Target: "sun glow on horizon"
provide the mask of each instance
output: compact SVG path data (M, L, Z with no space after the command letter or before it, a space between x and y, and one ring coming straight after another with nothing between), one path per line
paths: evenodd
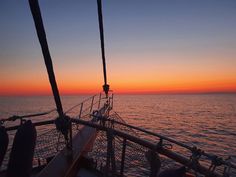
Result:
M193 80L192 82L188 82L184 83L184 81L180 82L175 82L171 81L163 83L157 81L152 83L153 82L148 82L142 81L134 83L131 78L125 82L113 80L110 85L110 89L115 93L122 94L149 94L151 93L156 94L160 94L164 93L168 94L177 93L175 94L190 93L236 93L236 86L235 81L226 81L204 82L197 82ZM52 95L52 92L49 83L45 82L39 83L40 82L20 83L13 82L12 84L2 86L0 90L0 95L4 96L15 95ZM97 93L102 91L102 83L95 83L87 84L78 82L77 84L73 83L67 83L63 85L62 83L58 82L59 91L63 95L88 94L92 94Z

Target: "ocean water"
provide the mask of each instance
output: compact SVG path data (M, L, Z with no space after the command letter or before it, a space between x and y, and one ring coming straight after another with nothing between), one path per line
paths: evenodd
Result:
M114 109L127 123L153 131L190 145L195 145L207 152L221 156L225 158L229 156L236 158L236 94L206 94L181 95L114 95ZM53 97L47 96L36 96L34 97L0 97L0 119L6 118L13 115L21 115L47 111L55 108ZM76 96L62 96L62 103L65 111L90 95L78 95ZM57 115L55 114L48 117L35 118L38 120L43 120L51 118ZM5 126L10 126L12 123L6 123Z
M215 154L224 157L231 156L235 158L236 156L236 94L199 94L197 95L121 95L117 96L115 102L114 109L129 123L137 126L142 127L188 144L197 146L207 152Z

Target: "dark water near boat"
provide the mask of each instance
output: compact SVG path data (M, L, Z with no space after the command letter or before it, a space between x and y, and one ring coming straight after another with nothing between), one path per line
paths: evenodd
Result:
M208 152L224 157L232 156L234 160L236 157L236 94L197 94L195 95L115 95L114 106L114 110L120 114L128 123L162 134L190 145L194 145ZM55 108L53 98L48 96L35 97L0 97L0 119L15 115L21 115L46 111ZM76 96L63 96L62 100L65 111L66 110L89 96L87 95L78 95ZM36 118L39 120L44 118ZM5 125L9 125L12 123L8 123Z

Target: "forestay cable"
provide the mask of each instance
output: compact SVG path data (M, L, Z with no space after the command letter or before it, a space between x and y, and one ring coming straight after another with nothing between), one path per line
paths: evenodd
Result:
M47 42L46 35L43 23L39 6L38 1L39 0L29 0L30 7L32 15L34 20L35 26L37 33L38 38L40 43L44 58L45 63L47 70L49 79L53 93L55 102L56 103L57 111L59 115L59 117L63 118L64 114L63 113L63 109L57 85L54 73L52 60L50 54Z
M104 82L103 89L106 95L107 98L109 90L109 85L107 83L106 65L105 53L104 40L103 21L102 8L102 4L101 0L97 0L98 16L99 25L100 37L101 46L102 58L103 66Z

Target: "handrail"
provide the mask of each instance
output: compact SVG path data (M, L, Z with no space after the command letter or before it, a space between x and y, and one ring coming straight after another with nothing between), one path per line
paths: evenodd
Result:
M53 119L49 120L43 121L32 123L34 126L41 126L50 124L54 124L55 120L56 119ZM15 125L17 126L7 127L6 126L6 131L18 130L16 129L18 129L20 125Z
M70 111L79 106L83 103L86 102L92 98L98 95L99 94L96 94L88 98L77 104L73 106L64 112L66 113L70 112Z
M173 143L186 148L187 150L188 148L191 152L193 149L193 148L187 145L172 139L156 133L149 131L143 128L137 127L134 126L126 123L121 122L114 120L110 120L111 121L117 124L118 124L134 129L148 134L151 135L158 137L161 139L166 140ZM108 118L107 121L109 121L109 120Z
M4 122L8 121L12 121L21 120L21 121L25 118L29 118L42 116L47 115L55 111L57 111L57 109L55 108L51 110L45 112L37 113L22 115L14 115L7 118L4 118L0 120L0 123L3 124L4 124ZM80 112L83 113L89 109L91 110L93 106L97 104L101 101L102 97L101 96L101 92L100 94L96 94L87 98L78 104L77 104L74 106L68 109L65 113L65 114L67 113L76 107L79 106L97 96L99 96L98 98L99 100L95 102L94 101L91 103L94 103L89 105L91 106L86 107L83 111L81 108ZM8 131L11 130L16 130L19 126L20 125L15 125L17 126L7 127ZM36 126L41 124L40 123L40 122L37 122ZM44 122L48 122L46 121L41 121ZM89 115L88 113L87 115Z
M162 135L157 133L152 132L142 128L133 126L129 124L123 122L115 121L117 120L112 120L106 119L109 121L111 121L117 124L118 124L134 129L148 134L154 136L158 137L163 140L166 140L170 142L185 148L191 151L192 152L196 152L194 151L200 150L195 147L197 146L194 146L192 147L186 144L179 142L175 140ZM201 150L200 153L206 157L212 160L213 159L217 158L217 156L213 155L212 155ZM225 165L229 165L234 168L236 169L236 165L232 164L221 159L219 159L221 163ZM115 115L116 113L119 117L119 115L115 112Z
M211 171L207 168L198 163L193 166L192 165L192 161L189 159L164 147L165 146L157 146L159 145L155 143L155 144L151 142L133 135L127 133L116 129L112 129L113 134L123 138L141 145L150 149L155 150L159 153L168 157L192 169L197 171L202 174L207 175L212 175L217 177L221 177L223 176L214 171ZM111 130L111 128L96 124L90 121L86 121L72 118L72 122L88 126L95 128L102 131L107 131ZM223 162L222 164L230 166L232 168L236 169L236 167L235 165L231 163L226 163L225 161L221 161Z
M49 114L57 110L55 108L46 112L32 114L22 115L23 116L15 115L14 115L10 117L5 119L1 119L2 122L9 121L14 121L20 119L26 118L37 117Z

